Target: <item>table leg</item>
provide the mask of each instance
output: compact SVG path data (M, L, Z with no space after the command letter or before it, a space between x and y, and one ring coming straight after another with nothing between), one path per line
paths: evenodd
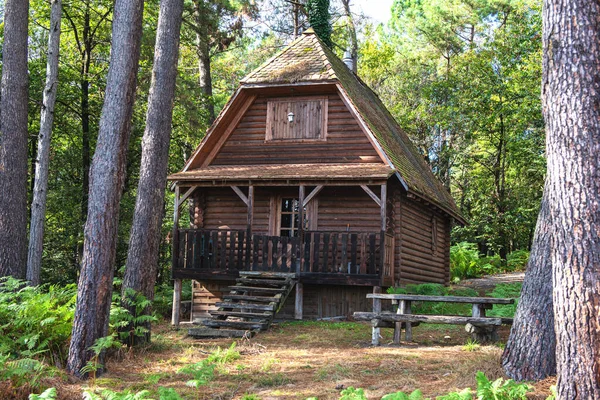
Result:
M399 306L398 310L398 314L411 314L411 301L407 300L401 300ZM408 341L412 341L412 324L409 322L405 322L405 340Z

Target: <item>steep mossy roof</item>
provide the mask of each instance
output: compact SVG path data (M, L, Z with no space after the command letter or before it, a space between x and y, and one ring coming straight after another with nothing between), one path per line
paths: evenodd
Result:
M409 191L437 205L451 214L460 221L464 221L450 193L433 173L421 154L398 124L377 95L334 54L327 46L322 43L314 32L310 28L287 47L251 73L241 81L242 85L265 84L293 84L301 82L311 82L334 81L339 84L374 136L407 187Z

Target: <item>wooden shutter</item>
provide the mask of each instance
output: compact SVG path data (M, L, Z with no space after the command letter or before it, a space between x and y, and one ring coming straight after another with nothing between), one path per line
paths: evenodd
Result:
M282 99L274 99L267 102L267 125L266 140L324 140L326 132L327 102L327 97L310 97L306 98ZM294 114L293 122L289 122L288 117L289 112Z

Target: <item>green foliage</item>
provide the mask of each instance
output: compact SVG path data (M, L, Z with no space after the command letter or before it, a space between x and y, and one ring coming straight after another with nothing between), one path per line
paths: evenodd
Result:
M121 392L117 392L106 389L101 391L100 396L93 391L87 390L83 392L83 398L86 400L154 400L148 395L152 394L148 390L144 390L137 392L132 392L128 390Z
M421 391L420 390L416 390L409 394L405 394L404 392L398 392L390 394L383 396L381 400L424 400L424 398Z
M317 35L328 47L332 48L331 34L332 30L329 9L330 0L307 0L306 5L310 25L314 30Z
M56 369L49 367L43 363L35 359L29 358L23 358L14 360L10 360L10 355L0 355L0 381L10 381L13 387L28 386L35 390L39 389L41 385L41 380L46 377L50 377L56 375Z
M240 353L236 349L236 342L233 342L228 349L223 349L219 347L208 356L206 360L209 363L220 365L226 364L234 361L240 359Z
M470 352L478 351L481 347L478 341L470 339L469 339L465 345L462 348L463 351Z
M488 293L489 296L499 298L515 298L515 304L499 305L494 305L492 309L487 312L487 316L512 318L515 314L521 292L522 288L522 282L514 282L516 283L501 284L497 285L492 292Z
M485 271L491 272L490 264L481 265L477 245L473 243L461 242L450 247L450 269L451 279L455 281L463 279L474 278L483 275Z
M57 392L56 388L52 387L45 390L45 391L38 395L39 394L30 394L29 396L29 400L56 400L57 398Z
M260 397L254 394L244 394L241 399L242 400L260 400Z
M116 339L115 334L113 334L105 337L99 338L95 341L94 345L90 346L88 350L93 351L94 354L92 358L87 362L85 366L80 369L80 374L90 376L92 381L92 386L95 386L95 383L97 371L101 370L104 366L98 361L102 353L111 348L120 347L121 343Z
M11 358L34 357L46 358L53 364L63 364L66 359L68 347L68 340L71 333L76 293L76 285L70 285L60 287L56 285L33 287L27 286L25 282L9 278L0 278L0 354L10 354Z
M124 343L132 347L137 337L143 337L149 333L148 325L152 322L156 322L157 318L147 313L151 309L152 301L148 300L144 295L129 288L126 290L124 298L121 299L117 292L113 294L113 302L110 313L110 320L111 326L118 330L119 339Z
M522 271L526 270L527 266L529 260L530 252L526 250L518 250L509 254L507 258L507 263L506 267L507 271Z
M367 398L365 394L363 389L361 388L348 387L340 392L340 396L339 399L342 400L367 400Z
M426 283L424 284L410 284L403 287L391 287L386 291L391 294L410 294L434 296L456 296L473 297L479 295L475 290L467 288L455 288L449 287L439 284ZM416 314L435 315L463 315L467 316L471 315L471 305L458 303L430 302L412 302L412 312Z
M446 395L436 397L436 400L472 400L473 396L472 392L470 388L466 388L459 392L452 392Z
M205 360L185 367L179 370L178 373L190 375L192 379L188 380L186 384L192 387L198 388L205 385L214 379L215 372L216 368L241 358L239 352L235 350L236 342L233 342L230 347L224 350L219 347L208 356Z
M447 183L469 225L455 228L452 233L453 243L466 241L477 243L483 254L498 254L503 258L512 250L527 248L531 240L539 208L545 171L544 148L544 127L538 90L541 77L541 2L534 0L504 2L492 0L459 1L427 0L396 0L388 27L369 28L364 31L360 51L359 75L373 88L416 145L437 176Z
M517 383L511 379L504 381L501 377L492 382L487 378L483 372L479 371L476 375L477 387L477 396L478 400L523 400L527 399L527 392L531 391L531 388L526 383Z

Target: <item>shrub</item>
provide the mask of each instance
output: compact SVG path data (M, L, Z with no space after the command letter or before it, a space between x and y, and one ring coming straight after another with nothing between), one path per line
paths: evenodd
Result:
M71 334L76 294L76 285L70 285L60 287L52 285L35 287L27 286L24 281L9 278L0 278L0 354L11 354L12 359L31 357L49 358L50 363L57 365L64 364L68 351L69 338Z
M479 253L476 244L465 242L460 242L450 248L450 271L452 280L457 280L477 277L480 273L478 268L479 258Z
M526 269L530 254L528 250L518 250L510 253L507 257L507 263L506 267L507 271L523 271Z
M475 290L468 288L449 288L440 284L426 283L424 284L410 284L403 287L395 287L388 288L388 293L393 294L410 294L434 296L463 296L468 297L479 296ZM458 303L430 302L412 302L412 313L416 314L435 315L463 315L467 316L471 315L471 305Z
M488 296L499 298L515 298L515 304L501 305L494 304L492 309L487 312L487 316L511 318L514 317L518 303L522 287L522 283L518 282L513 283L498 284L492 292L487 293Z

